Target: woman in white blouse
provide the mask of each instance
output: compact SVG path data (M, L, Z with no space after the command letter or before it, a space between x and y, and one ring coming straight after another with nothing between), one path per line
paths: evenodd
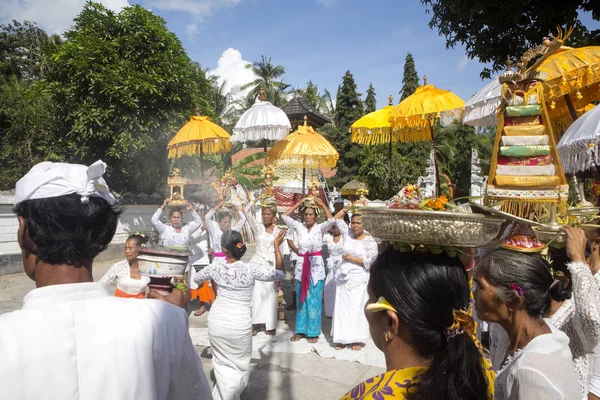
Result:
M258 265L240 261L247 248L239 232L230 230L222 234L220 247L228 259L224 263L216 261L194 275L194 281L199 284L211 278L218 286L218 294L209 314L208 321L208 334L213 356L212 360L214 368L216 383L213 393L214 400L239 400L241 394L247 385L252 349L252 325L251 306L253 290L256 281L270 281L281 280L285 277L283 259L279 247L285 236L285 232L280 232L274 240L273 249L275 260L275 269L265 268Z
M214 262L225 263L226 259L226 255L221 248L221 238L224 232L231 230L237 231L241 231L246 221L246 217L243 211L239 209L237 211L239 220L232 226L232 215L230 211L222 209L225 201L221 201L212 208L205 216L205 224L210 240L210 245L213 252L212 254Z
M137 258L139 254L137 249L148 241L143 235L136 234L130 236L127 240L124 248L126 259L115 263L100 280L99 282L109 286L113 285L116 281L115 297L130 298L137 298L141 299L145 298L147 286L150 281L149 277L141 275L139 271Z
M177 209L171 210L169 218L170 220L170 225L165 224L159 220L165 207L170 204L170 200L166 199L153 215L151 219L152 224L159 233L161 244L166 247L189 247L190 236L202 226L202 222L201 218L193 208L189 202L186 202L186 210L190 211L193 217L193 221L186 225L183 225L183 216L182 211Z
M324 286L324 310L325 316L330 318L333 317L335 301L336 286L335 275L342 263L344 241L337 224L334 224L327 235L325 235L323 240L327 248L328 256L326 260L327 274Z
M346 212L343 208L335 215L336 223L344 238L342 262L335 276L336 285L335 302L331 333L337 350L341 350L347 345L351 346L353 351L359 351L370 336L368 323L364 313L364 307L368 299L367 286L369 279L369 270L378 253L377 243L364 229L362 216L358 214L352 215L350 229L343 219Z
M569 340L566 334L546 323L543 317L549 310L551 301L550 292L555 290L554 280L544 259L538 255L532 255L506 250L495 250L484 257L479 264L473 278L475 306L479 318L484 321L497 323L508 333L509 343L495 382L495 400L514 399L542 399L557 400L581 398L578 380L572 362L572 356L569 346ZM574 252L571 259L579 261L585 255Z
M295 342L306 336L308 343L316 343L321 332L321 323L323 292L325 276L325 270L321 252L323 243L323 235L327 233L335 222L331 213L320 198L315 197L313 202L303 201L298 202L284 213L282 219L290 229L294 229L296 236L296 245L298 249L298 260L295 273L296 284L297 306L295 333L289 340ZM290 217L296 209L306 202L304 218L304 223L296 221ZM319 208L323 210L327 218L326 222L320 224L316 223L317 212Z

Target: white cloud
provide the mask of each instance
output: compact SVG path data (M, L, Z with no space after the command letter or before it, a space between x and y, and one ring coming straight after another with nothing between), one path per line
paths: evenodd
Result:
M80 12L85 3L85 0L0 0L0 22L6 23L14 19L18 21L28 20L37 22L39 27L51 33L61 34L73 25L73 20ZM128 0L95 0L108 8L116 12L129 5Z
M243 59L239 50L231 48L224 51L218 61L218 66L208 72L208 76L217 76L220 85L226 80L225 91L228 92L233 92L239 96L246 95L250 90L239 91L240 87L252 81L256 78L253 72L245 66L252 63Z
M195 24L192 24L186 25L185 29L186 35L189 37L187 38L193 39L197 36L198 32L198 25L194 23Z
M212 15L214 11L220 8L226 8L233 7L239 4L242 0L150 0L145 2L149 7L151 6L161 10L176 11L181 11L193 14L196 18L201 20L206 17Z
M458 63L457 66L458 70L460 71L464 70L471 60L465 55Z

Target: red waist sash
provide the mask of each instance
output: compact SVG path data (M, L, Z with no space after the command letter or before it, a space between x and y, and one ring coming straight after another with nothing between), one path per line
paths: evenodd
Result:
M303 254L299 253L299 256L303 257L303 261L301 283L301 288L300 303L303 303L305 301L310 283L311 277L311 269L310 256L321 256L322 252L320 251L311 253L307 252Z

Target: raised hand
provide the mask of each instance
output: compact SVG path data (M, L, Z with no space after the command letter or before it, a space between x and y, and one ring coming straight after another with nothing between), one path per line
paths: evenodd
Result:
M576 228L569 226L565 226L563 229L565 230L567 237L567 242L566 249L568 257L570 258L572 262L586 262L585 252L587 241L584 231L582 229Z

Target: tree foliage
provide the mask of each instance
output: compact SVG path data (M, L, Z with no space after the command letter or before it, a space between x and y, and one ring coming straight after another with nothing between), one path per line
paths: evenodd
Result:
M61 134L67 141L69 149L76 159L88 164L100 158L108 162L118 179L111 179L116 190L156 191L156 182L165 181L167 172L166 143L182 125L197 105L203 114L214 116L210 102L204 97L211 85L201 67L192 63L178 38L166 28L166 21L138 5L124 8L118 15L99 4L88 2L74 21L74 27L65 33L65 40L53 56L47 76L61 123Z
M367 114L376 111L376 94L374 88L371 83L370 83L366 93L365 102L364 101L365 108L364 113Z
M485 63L492 63L492 69L484 68L481 77L489 77L493 71L498 71L504 68L507 57L518 59L529 47L541 44L542 38L552 32L556 33L556 27L575 26L575 31L568 44L575 47L600 43L600 29L590 30L581 23L579 12L591 12L593 20L600 21L600 2L596 0L563 0L493 1L465 0L458 2L454 0L420 0L432 16L429 25L432 29L437 29L439 34L445 37L447 48L454 48L458 43L465 45L467 56L472 59L476 58Z
M255 80L241 87L242 91L251 87L249 97L256 99L263 88L265 94L266 100L276 106L280 106L286 103L285 97L288 93L290 85L283 82L282 78L285 73L285 68L281 65L273 65L271 57L267 58L263 54L260 61L249 64L246 67L251 70L257 76Z
M419 77L417 73L413 57L409 51L405 59L403 78L403 86L399 94L401 95L400 101L401 101L413 94L416 90L419 85Z

